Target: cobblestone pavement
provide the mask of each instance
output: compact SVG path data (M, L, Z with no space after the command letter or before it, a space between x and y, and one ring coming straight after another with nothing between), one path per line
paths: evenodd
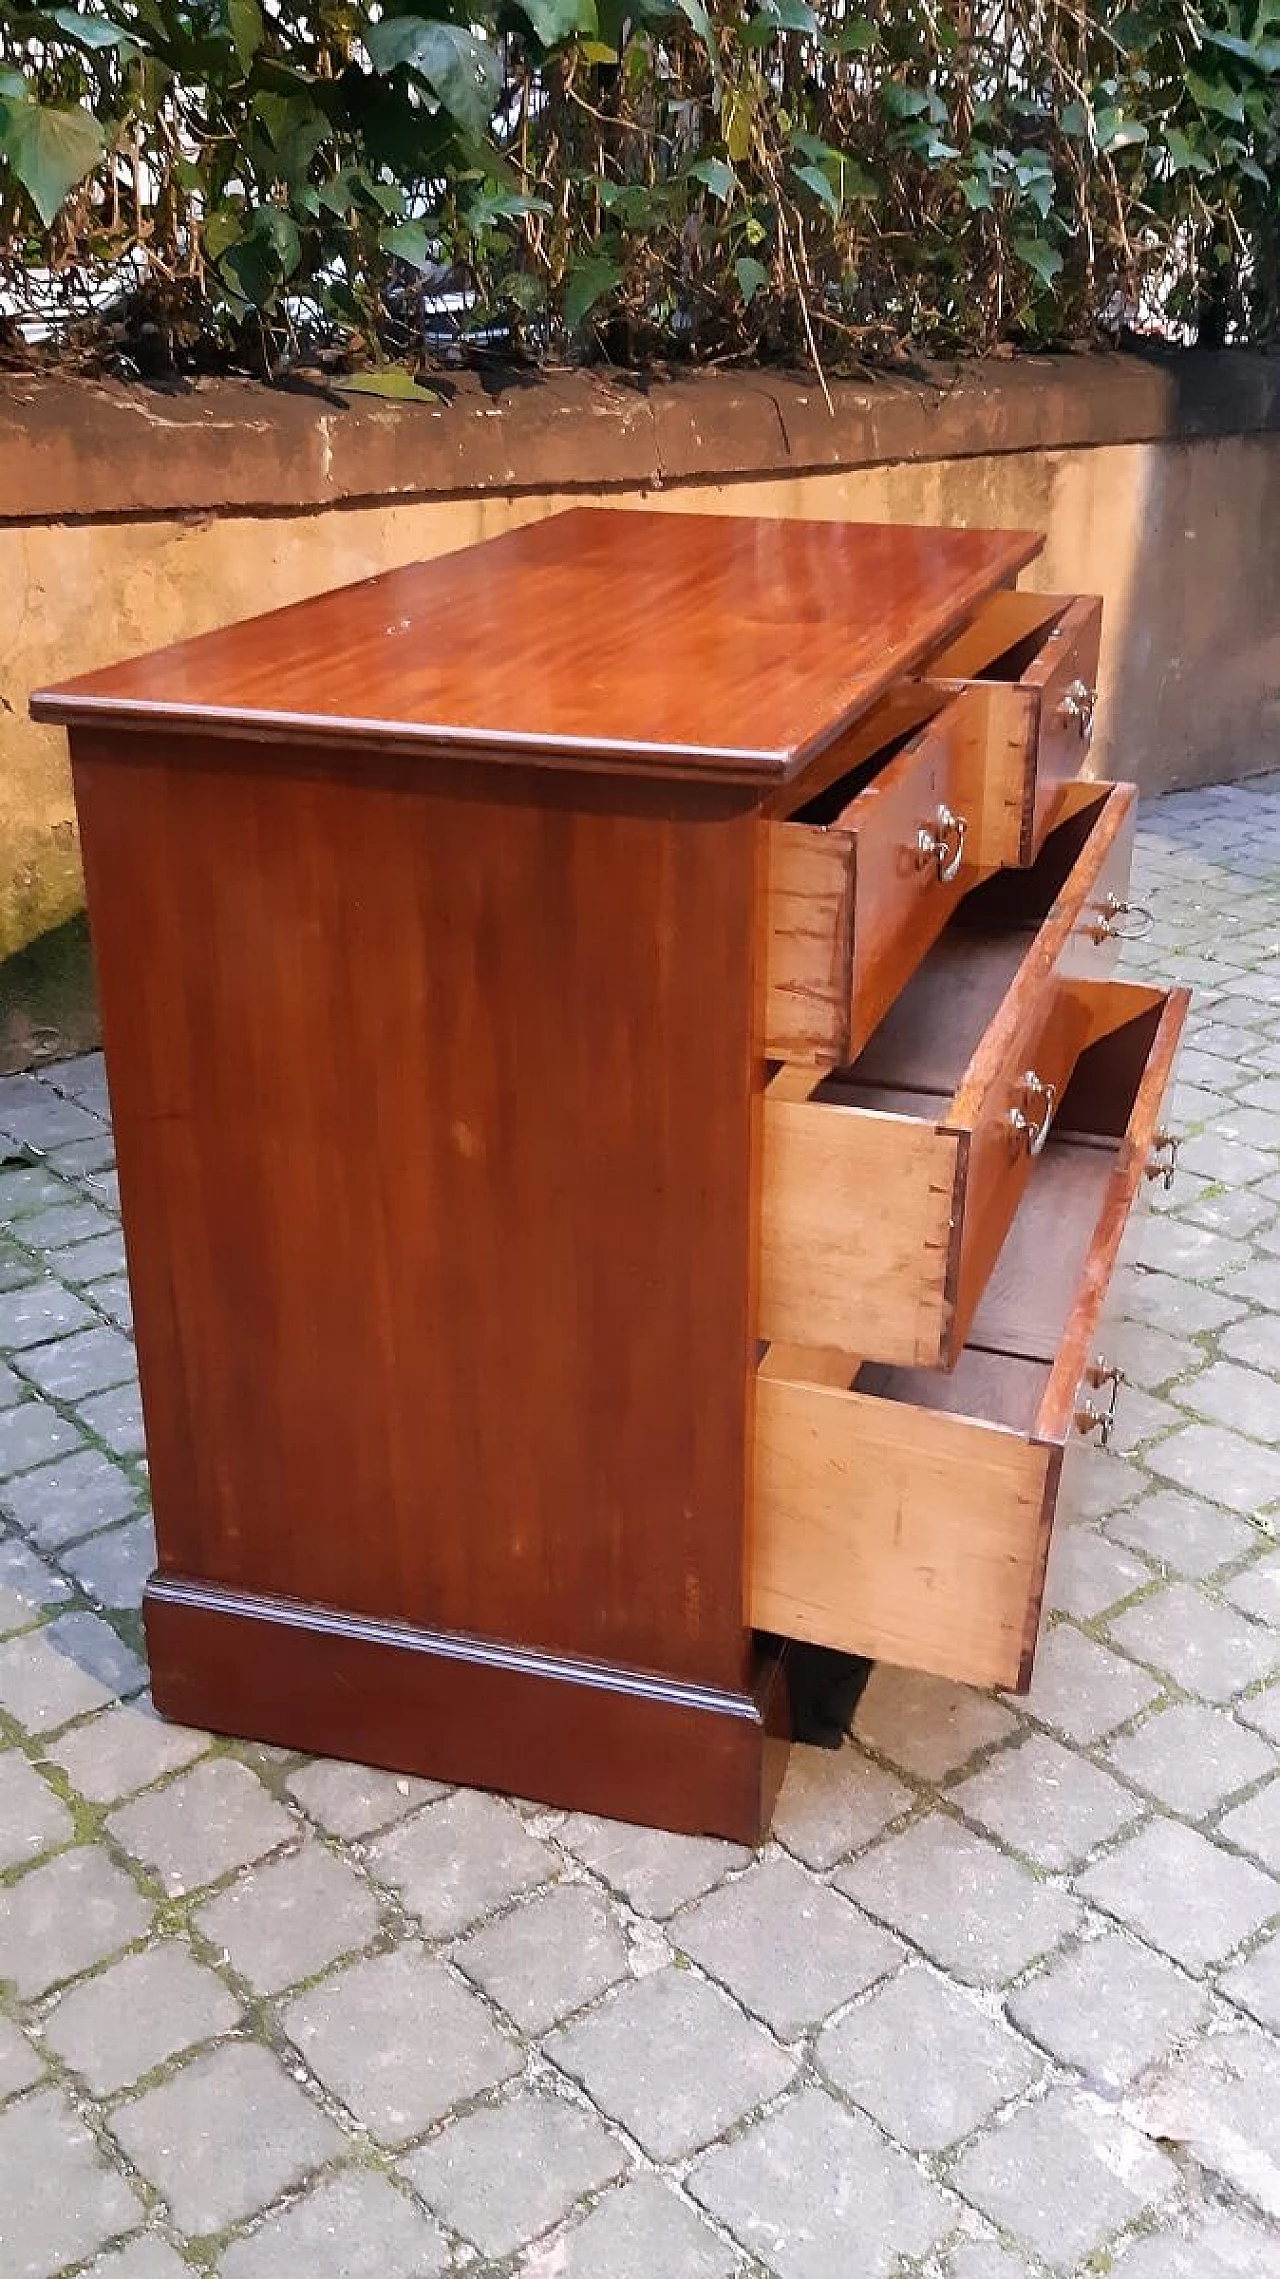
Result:
M96 1059L0 1081L0 1128L21 1160L0 1171L0 2263L5 2279L88 2272L96 2279L406 2279L452 2271L558 2279L869 2279L900 2271L952 2279L1115 2272L1117 2279L1276 2279L1280 2271L1280 1014L1280 779L1151 805L1141 834L1140 891L1156 915L1136 969L1190 981L1199 993L1176 1108L1189 1137L1177 1190L1142 1228L1125 1290L1123 1452L1085 1457L1084 1514L1055 1540L1049 1626L1029 1699L1014 1703L879 1669L842 1753L796 1752L771 1842L759 1856L173 1730L148 1714L136 1605L152 1553L105 1092Z

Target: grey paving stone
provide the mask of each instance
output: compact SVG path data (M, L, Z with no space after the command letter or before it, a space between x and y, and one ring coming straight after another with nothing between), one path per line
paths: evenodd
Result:
M100 1527L132 1515L139 1501L135 1486L121 1469L98 1450L87 1449L7 1482L0 1491L0 1507L41 1547L53 1550Z
M914 1803L914 1792L851 1745L836 1750L794 1746L772 1821L772 1834L786 1849L814 1869L828 1869L848 1854L865 1846Z
M104 1606L138 1608L141 1604L143 1590L156 1564L156 1547L152 1521L145 1515L130 1523L104 1531L62 1551L61 1562L73 1575L87 1594Z
M1263 1942L1243 1961L1224 1974L1219 1982L1221 1991L1274 2033L1280 2034L1280 1932Z
M1026 2264L1020 2259L1016 2259L995 2243L984 2240L970 2240L955 2249L944 2265L945 2279L1026 2279Z
M101 1280L95 1279L86 1293L98 1309L124 1330L131 1331L133 1326L132 1296L125 1272L116 1272Z
M1254 1695L1242 1697L1236 1705L1235 1713L1242 1720L1271 1739L1276 1745L1280 1747L1280 1684L1275 1684Z
M683 1904L718 1883L733 1867L746 1864L752 1855L744 1849L718 1840L677 1836L586 1815L571 1814L557 1833L557 1841L617 1892L639 1913L663 1920Z
M1198 1414L1257 1439L1274 1442L1280 1438L1280 1382L1258 1370L1235 1361L1219 1359L1213 1362L1175 1392L1182 1405Z
M1196 1223L1208 1226L1227 1235L1247 1238L1274 1219L1275 1206L1256 1189L1241 1189L1207 1193L1194 1201L1185 1214Z
M403 1822L371 1844L367 1856L371 1874L397 1892L406 1908L418 1918L429 1937L442 1938L460 1933L510 1899L553 1878L561 1864L551 1849L529 1833L509 1804L475 1791L460 1791Z
M1010 1994L1007 2010L1017 2025L1060 2062L1082 2073L1090 2087L1123 2087L1159 2060L1208 2018L1208 2003L1203 1987L1183 1976L1170 1963L1118 1931L1088 1941Z
M1102 1534L1086 1526L1056 1527L1052 1538L1045 1593L1045 1607L1086 1620L1092 1619L1151 1582L1151 1567Z
M55 1606L69 1596L70 1585L40 1560L18 1537L0 1537L0 1634L25 1627L47 1606Z
M1280 1878L1280 1777L1276 1777L1255 1795L1226 1814L1219 1823L1220 1834L1256 1859Z
M499 2084L521 2068L520 2047L493 2024L480 1998L465 1991L440 1962L408 1946L343 1969L293 2002L283 2013L285 2029L317 2075L380 2142L396 2146L419 2134L459 2103Z
M109 2252L95 2261L83 2275L83 2279L190 2279L190 2268L166 2242L154 2235L137 2236L123 2247Z
M507 2012L523 2034L540 2035L628 1975L627 1948L619 1927L596 1892L567 1882L529 1899L494 1922L484 1925L454 1951L454 1959L467 1975Z
M1259 1621L1269 1624L1273 1631L1280 1633L1280 1552L1275 1552L1257 1560L1237 1575L1224 1581L1222 1587L1224 1594L1236 1606Z
M319 1760L306 1765L289 1776L287 1787L300 1806L321 1828L343 1839L357 1840L405 1816L422 1804L448 1793L440 1784L393 1774L356 1764Z
M403 2163L404 2171L427 2204L487 2258L505 2258L561 2221L580 2198L612 2181L629 2165L623 2149L595 2118L561 2097L520 2092L502 2104L472 2113L449 2126Z
M165 1787L146 1794L113 1812L107 1823L116 1841L160 1876L167 1891L178 1895L209 1883L261 1857L298 1833L296 1823L243 1764L221 1757L199 1764Z
M197 1922L204 1935L226 1952L233 1967L258 1993L274 1993L317 1974L341 1956L365 1946L377 1932L379 1917L376 1897L366 1883L314 1840L297 1853L251 1870L198 1913Z
M997 1701L968 1688L885 1664L874 1667L854 1717L854 1737L903 1770L926 1782L939 1782L966 1764L978 1752L1017 1731L1015 1720Z
M4 2100L33 2086L42 2076L43 2068L40 2060L17 2026L0 2014L0 2100Z
M1280 2149L1276 2140L1275 2116L1280 2107L1280 2049L1271 2037L1244 2023L1228 2033L1204 2040L1171 2063L1160 2077L1127 2105L1128 2116L1149 2136L1183 2147L1200 2167L1257 2206L1272 2222L1280 2221Z
M90 1432L116 1453L125 1456L139 1455L145 1452L145 1439L140 1392L135 1384L126 1384L101 1392L78 1403L78 1414Z
M78 1612L60 1616L43 1628L12 1637L0 1649L0 1705L32 1735L51 1732L75 1718L105 1706L115 1698L119 1687L81 1664L89 1656L117 1674L121 1685L142 1683L142 1664L109 1632L114 1652L85 1629L98 1618Z
M67 1842L75 1832L72 1816L45 1781L15 1749L0 1754L0 1871L34 1860L41 1853Z
M101 1121L72 1102L61 1099L55 1091L28 1075L16 1075L0 1079L0 1130L13 1140L42 1150L76 1141L97 1138L101 1132Z
M98 1293L105 1277L123 1278L125 1274L125 1252L122 1237L116 1232L50 1255L57 1271L65 1280L78 1286L92 1285L88 1293L100 1304ZM109 1310L121 1327L129 1327L129 1317L114 1305Z
M1177 1581L1120 1613L1108 1625L1111 1636L1130 1655L1149 1664L1187 1692L1222 1704L1280 1666L1280 1636L1215 1603L1190 1583Z
M1077 1886L1083 1894L1193 1972L1222 1960L1280 1911L1280 1884L1256 1867L1213 1844L1197 1832L1172 1821L1154 1820L1083 1874Z
M1085 1635L1068 1622L1053 1625L1039 1640L1030 1688L1021 1705L1034 1716L1067 1738L1086 1745L1101 1739L1158 1699L1162 1688L1148 1673Z
M1218 1506L1165 1487L1145 1496L1140 1502L1115 1515L1107 1524L1108 1534L1173 1569L1194 1578L1205 1578L1252 1548L1257 1541L1255 1529Z
M1100 1769L1047 1736L1035 1735L1000 1753L951 1792L953 1802L969 1817L1041 1866L1056 1870L1075 1866L1100 1844L1144 1813L1142 1802Z
M1113 2262L1115 2279L1273 2279L1277 2266L1276 2233L1224 2208L1213 2208L1192 2227L1166 2228L1139 2240Z
M731 2144L714 2148L695 2168L687 2183L698 2200L780 2279L871 2279L882 2279L904 2259L923 2255L950 2228L954 2217L946 2201L897 2148L887 2144L861 2115L851 2114L820 2089L806 2088Z
M8 1479L58 1457L65 1456L83 1446L81 1434L37 1397L0 1410L0 1478Z
M520 2279L660 2279L731 2279L738 2267L739 2257L656 2175L641 2174L603 2198L584 2221L532 2254L520 2265Z
M1222 1327L1225 1323L1238 1318L1245 1309L1244 1301L1167 1274L1138 1268L1127 1277L1125 1289L1126 1312L1170 1334L1194 1336Z
M195 2058L159 2086L113 2109L108 2126L140 2172L162 2195L181 2230L192 2237L213 2233L248 2217L343 2150L344 2139L337 2128L264 2047L234 2042Z
M838 1887L960 1979L970 1983L1003 1982L1052 1949L1076 1927L1079 1911L1072 1899L1034 1877L990 1843L936 1812L876 1847L838 1875Z
M1230 1795L1265 1775L1275 1758L1265 1742L1222 1710L1197 1702L1173 1703L1112 1744L1107 1754L1119 1770L1177 1813L1198 1820L1215 1809Z
M88 1328L93 1324L94 1316L81 1300L51 1277L0 1294L0 1349L14 1353L42 1344L53 1338Z
M604 1999L596 2009L545 2041L547 2055L584 2086L592 2100L606 2115L625 2126L655 2159L671 2161L703 2145L785 2087L795 2072L795 2060L721 1994L687 1970L664 1968Z
M22 1353L21 1373L46 1394L69 1402L132 1381L136 1375L136 1356L131 1342L113 1327L97 1326Z
M1234 1360L1273 1374L1280 1371L1280 1318L1273 1314L1260 1314L1247 1317L1224 1330L1219 1340L1220 1349Z
M47 1063L41 1070L41 1080L62 1094L91 1109L93 1113L105 1116L107 1112L107 1099L104 1055L99 1051L74 1056L60 1061Z
M450 2266L449 2248L437 2225L419 2212L387 2178L365 2171L347 2171L325 2180L224 2251L219 2264L220 2279L388 2279L430 2279Z
M1045 2099L1015 2111L999 2128L964 2151L955 2171L959 2187L977 2208L1025 2242L1052 2267L1065 2270L1094 2254L1124 2225L1171 2196L1178 2178L1173 2164L1111 2114L1100 2114L1082 2097L1066 2089L1054 2089Z
M19 1220L38 1211L66 1200L68 1192L65 1182L40 1165L34 1165L0 1170L0 1223L15 1226Z
M76 1200L70 1193L67 1200L53 1204L24 1218L22 1226L22 1240L29 1246L42 1250L52 1250L111 1231L111 1220L91 1203Z
M228 2032L240 2019L240 2005L212 1972L197 1964L184 1944L171 1938L121 1960L102 1973L81 1981L60 1997L44 2022L47 2044L96 2096L104 2096L134 2084L158 2065L195 2044Z
M63 1853L0 1892L0 1979L8 1979L22 1999L34 1998L139 1939L150 1923L152 1910L126 1874L97 1849L83 1848Z
M1149 1455L1149 1469L1185 1488L1212 1489L1213 1499L1238 1512L1253 1515L1276 1500L1274 1453L1223 1427L1191 1424L1162 1441Z
M690 1956L783 2039L790 2040L818 2024L902 1960L901 1947L837 1893L786 1858L759 1859L742 1877L694 1903L671 1920L667 1931L673 1945Z
M110 2168L67 2097L51 2087L21 2100L0 2113L0 2269L7 2279L45 2279L94 2252L110 2238L133 2227L142 2218L142 2205L120 2175Z
M24 1382L7 1363L0 1363L0 1408L8 1408L23 1398L25 1390ZM3 1245L0 1243L0 1263L4 1255Z
M1064 1509L1057 1523L1094 1522L1106 1519L1136 1497L1144 1483L1143 1477L1130 1460L1113 1449L1104 1450L1092 1443L1079 1443L1073 1451L1069 1496L1063 1499Z
M866 2110L892 2137L916 2152L940 2152L970 2134L1002 2104L1028 2089L1043 2071L1042 2061L971 1998L921 1965L913 1965L822 2033L817 2049L818 2064L834 2085Z
M207 1735L159 1720L145 1695L114 1707L63 1734L45 1748L49 1759L60 1766L82 1796L93 1803L112 1803L138 1791L204 1754L210 1745Z
M1184 1142L1180 1151L1180 1165L1188 1170L1232 1187L1244 1187L1277 1170L1272 1153L1247 1144L1205 1133Z
M1249 1246L1212 1230L1187 1223L1170 1213L1150 1215L1140 1229L1136 1249L1137 1256L1146 1267L1194 1280L1209 1280L1239 1270L1250 1262Z

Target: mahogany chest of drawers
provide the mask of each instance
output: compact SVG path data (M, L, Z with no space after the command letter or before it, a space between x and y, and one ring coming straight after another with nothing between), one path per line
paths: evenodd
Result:
M1035 535L578 510L39 694L36 716L69 725L101 999L159 1549L144 1607L156 1705L186 1722L657 1824L754 1840L766 1827L788 1737L787 1642L802 1640L1001 1688L1028 1683L1064 1449L1107 1421L1117 1382L1097 1344L1107 1287L1130 1205L1170 1155L1159 1121L1186 998L1116 982L1135 792L1087 779L1100 605L1015 591Z

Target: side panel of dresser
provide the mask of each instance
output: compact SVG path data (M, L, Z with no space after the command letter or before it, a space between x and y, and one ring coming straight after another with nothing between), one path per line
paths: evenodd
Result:
M361 767L311 751L77 731L74 749L154 1494L160 1570L146 1607L158 1705L194 1722L663 1823L753 1837L762 1821L768 1691L745 1623L743 1527L750 1389L752 939L759 830L748 794L600 780L371 756Z

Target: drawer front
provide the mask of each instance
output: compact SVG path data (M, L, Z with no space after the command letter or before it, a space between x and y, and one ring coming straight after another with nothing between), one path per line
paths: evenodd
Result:
M796 1351L767 1353L757 1385L750 1619L763 1629L978 1684L1025 1688L1030 1678L1053 1514L1066 1443L1104 1419L1114 1386L1092 1381L1098 1323L1131 1208L1149 1169L1188 997L1109 983L1093 992L1090 1047L1097 1062L1078 1071L1065 1107L1088 1110L1094 1085L1112 1093L1111 1110L1065 1145L1018 1217L966 1348L954 1371L878 1370L811 1368Z
M975 717L975 760L984 782L977 859L993 865L1030 864L1057 815L1064 788L1088 772L1098 669L1102 604L1097 597L1064 598L1029 594L1002 594L936 662L929 677L936 690L970 688L980 691L980 708Z
M816 1073L792 1065L774 1078L764 1095L759 1332L766 1339L861 1353L867 1359L927 1367L953 1361L1031 1173L1031 1146L1062 1094L1092 1026L1089 1005L1073 982L1115 949L1095 939L1111 881L1124 885L1135 795L1129 786L1093 792L1046 884L1028 872L991 882L977 901L999 894L1011 965L1006 993L953 1097L942 1065L966 987L959 956L982 932L958 926L898 1004L867 1059L886 1089L865 1085L852 1105L833 1097L811 1099ZM1030 895L1057 894L1025 952L1020 948ZM936 1034L942 1057L935 1065L920 1046Z
M827 823L767 822L764 903L765 1008L763 1049L765 1058L836 1065L852 1060L951 916L963 894L987 873L973 858L976 773L973 717L981 700L966 690L946 707Z
M1097 693L1102 607L1097 597L1081 597L1068 609L1019 685L1036 696L1035 748L1029 843L1024 844L1023 860L1031 860L1055 816L1063 787L1088 771Z

